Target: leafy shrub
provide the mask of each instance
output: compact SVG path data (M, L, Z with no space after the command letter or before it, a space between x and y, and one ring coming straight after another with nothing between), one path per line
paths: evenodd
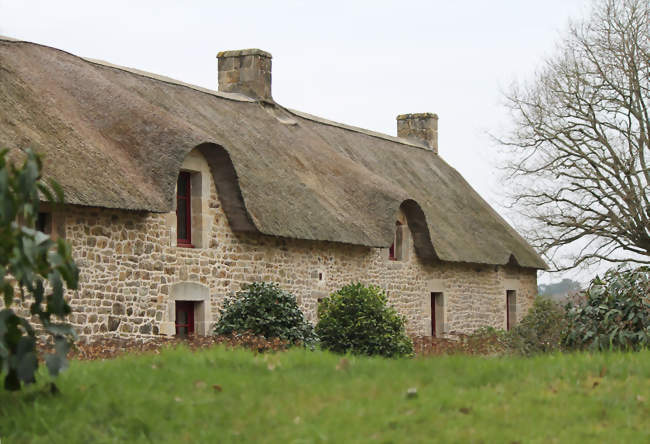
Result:
M413 344L410 338L405 334L405 319L398 314L394 308L388 306L385 293L378 287L371 286L367 287L358 283L347 285L319 303L319 320L316 326L316 332L320 339L322 348L338 353L350 352L356 354L379 355L390 357L413 355Z
M47 186L40 181L41 160L29 150L21 168L7 162L7 150L0 152L0 290L5 306L0 312L0 373L6 373L3 386L8 390L19 390L22 383L33 383L38 366L36 350L36 333L28 318L19 315L11 309L16 297L24 304L31 300L29 315L39 320L45 332L53 337L55 353L45 355L45 361L48 369L53 376L67 366L66 354L76 334L70 325L54 321L56 317L62 319L72 311L64 298L64 285L71 289L76 289L78 281L78 270L72 259L69 247L61 238L55 243L49 236L30 227L34 227L39 209L39 192L51 201L55 201L53 190L57 195L57 200L62 202L63 196L58 185ZM20 291L14 293L16 286Z
M276 284L268 283L253 283L244 287L244 291L238 293L236 298L228 298L220 312L220 318L215 327L214 332L218 335L229 335L235 333L250 333L254 335L261 335L268 339L277 338L287 341L292 344L298 344L313 345L317 340L312 325L305 320L302 312L298 306L295 296L280 289Z
M506 334L506 341L509 347L515 352L526 355L549 352L560 350L561 346L563 332L566 324L565 310L556 303L549 299L537 296L532 307L520 322Z
M568 306L567 311L568 324L563 342L568 348L601 350L610 349L636 350L650 346L650 267L640 267L636 269L614 268L607 271L602 279L598 276L592 280L586 294L586 303L582 305Z

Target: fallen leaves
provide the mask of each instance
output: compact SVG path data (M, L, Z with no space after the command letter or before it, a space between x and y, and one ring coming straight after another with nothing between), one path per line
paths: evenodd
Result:
M471 335L459 334L455 334L453 338L439 338L428 336L418 336L412 337L415 352L417 356L440 355L458 354L475 355L492 355L505 353L507 348L499 339L497 335L485 333L476 333Z
M348 359L346 358L341 358L337 365L336 366L336 370L339 371L346 370L348 369L350 364Z
M165 347L172 347L183 344L192 350L207 349L222 344L235 348L240 347L250 349L259 353L271 351L282 351L287 349L288 343L277 338L269 339L259 336L245 333L227 336L199 336L195 335L188 338L155 337L143 339L101 338L89 343L81 342L75 344L68 355L68 359L87 360L96 360L111 359L127 353L144 354L159 354L161 349ZM52 351L53 345L46 342L41 342L38 347L44 354ZM154 363L150 366L154 371L162 366L158 363Z
M589 388L594 389L599 386L603 382L603 378L601 377L587 376L585 383L585 385Z

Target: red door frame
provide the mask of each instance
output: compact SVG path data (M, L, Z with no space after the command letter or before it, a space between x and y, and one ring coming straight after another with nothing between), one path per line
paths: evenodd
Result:
M180 232L178 225L178 207L179 209L178 201L185 200L185 216L187 239L183 238L177 237L177 245L184 247L193 247L191 239L191 173L187 172L180 172L178 180L177 199L177 233ZM183 178L186 185L184 190L180 190L181 182L181 178Z
M176 301L175 306L176 310L175 331L178 336L179 327L186 327L188 335L194 334L194 313L195 303L192 301ZM178 316L179 312L185 312L187 315L187 323L181 324L178 323Z
M516 293L513 291L509 290L507 291L506 292L506 331L509 331L511 328L511 321L510 316L511 318L510 308L511 304L510 300L512 297L516 297Z
M437 293L433 292L431 294L431 317L432 333L432 337L436 337L437 336L436 331L436 297Z

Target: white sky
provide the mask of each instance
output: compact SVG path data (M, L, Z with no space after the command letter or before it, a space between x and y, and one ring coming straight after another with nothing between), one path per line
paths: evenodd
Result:
M494 132L508 124L501 94L514 79L527 80L551 52L570 18L587 14L589 0L401 1L188 1L68 1L0 0L0 34L51 46L79 55L156 73L217 90L217 51L255 47L273 54L273 98L282 105L341 122L393 135L396 131L395 117L401 113L434 112L439 115L439 155L456 168L487 201L502 212L498 165L502 158L485 132Z

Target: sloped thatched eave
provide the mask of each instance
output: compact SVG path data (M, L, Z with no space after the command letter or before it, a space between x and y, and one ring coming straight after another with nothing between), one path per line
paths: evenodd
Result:
M32 147L44 156L45 175L59 181L70 204L162 212L172 211L177 174L186 155L197 147L209 163L225 211L233 229L291 238L339 242L385 248L392 243L395 213L401 208L406 214L421 259L506 265L514 256L521 267L546 268L534 250L440 157L412 142L332 122L266 102L262 103L238 94L225 94L178 82L172 79L87 60L46 46L0 39L0 145L12 148Z

